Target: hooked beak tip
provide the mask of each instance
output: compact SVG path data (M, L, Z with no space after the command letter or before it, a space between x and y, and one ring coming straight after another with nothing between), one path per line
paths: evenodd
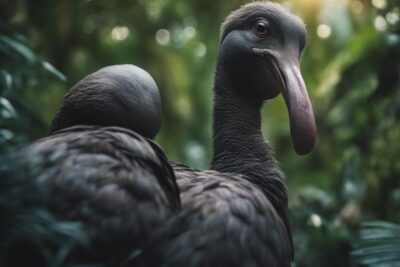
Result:
M289 113L291 133L294 148L297 154L302 155L308 154L314 148L317 133L313 110L302 75L300 71L300 63L297 57L295 58L289 53L280 55L276 50L267 49L253 48L252 51L258 56L264 58L268 58L274 70L273 71L277 82L281 83L281 91L284 97Z

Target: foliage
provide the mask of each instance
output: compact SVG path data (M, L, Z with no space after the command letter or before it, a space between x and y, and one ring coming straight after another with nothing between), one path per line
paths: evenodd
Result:
M355 244L355 249L352 253L357 259L358 262L363 266L386 267L390 266L393 267L400 266L400 226L395 224L378 221L363 224L360 233L360 238Z
M88 242L83 234L80 224L76 222L63 221L54 216L48 209L48 202L50 199L47 195L45 190L40 187L32 177L36 172L35 166L42 159L38 158L28 159L14 155L0 158L0 216L2 219L0 223L0 234L2 238L0 245L0 266L28 266L70 266L67 263L67 257L71 250L78 248L83 249Z
M344 1L292 0L283 3L303 17L308 27L308 45L302 60L302 70L315 110L319 132L317 146L309 156L300 158L294 154L290 139L287 112L282 99L268 102L264 111L263 131L276 151L276 156L287 176L290 196L290 206L296 251L295 266L357 266L359 260L371 257L365 253L352 258L350 253L353 246L358 250L360 244L357 235L361 222L371 220L400 221L400 141L400 11L396 0L352 0ZM38 0L0 1L0 17L3 21L0 28L0 150L3 151L45 135L51 119L65 91L84 76L106 65L126 63L136 64L150 72L157 82L162 95L163 110L162 129L157 138L171 160L181 161L197 168L205 168L210 160L211 150L211 115L213 74L218 47L219 25L230 11L240 6L245 1L204 0L200 1L170 0L107 1L103 0ZM373 227L367 224L361 231L361 235ZM374 227L374 231L389 231L384 227Z
M21 143L44 134L46 130L46 124L40 116L40 103L28 103L33 99L31 94L35 94L39 86L43 86L42 80L46 79L46 71L64 81L66 80L65 76L56 69L48 62L40 60L34 52L29 47L26 43L27 41L23 36L10 30L6 25L0 24L0 118L0 138L1 150L6 149L13 144Z

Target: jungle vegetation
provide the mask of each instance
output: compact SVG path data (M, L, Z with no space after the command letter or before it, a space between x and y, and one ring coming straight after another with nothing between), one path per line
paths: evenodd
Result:
M308 33L307 47L302 59L302 72L313 104L319 131L317 145L310 155L302 157L295 154L291 144L288 117L282 97L269 101L264 110L263 132L275 150L277 159L286 175L289 190L291 223L293 229L296 255L294 267L327 266L400 266L400 7L397 0L294 0L281 2L305 20ZM130 63L147 70L156 80L162 96L162 128L156 139L164 149L170 160L179 161L201 169L208 167L211 154L211 113L213 76L219 39L220 24L229 13L246 2L239 0L226 1L220 0L137 0L133 1L81 0L0 0L0 152L5 154L47 134L51 120L66 91L86 75L106 65ZM0 212L5 207L8 203L0 203ZM0 195L7 191L0 188Z

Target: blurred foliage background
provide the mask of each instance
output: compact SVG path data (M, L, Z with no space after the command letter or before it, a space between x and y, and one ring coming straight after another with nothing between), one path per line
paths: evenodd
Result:
M317 146L310 155L303 157L296 156L291 145L287 112L281 97L268 102L264 110L263 132L276 151L276 157L287 176L290 198L291 217L296 251L294 266L400 266L400 231L397 225L400 220L400 3L396 0L294 0L281 2L305 20L308 32L308 43L302 62L302 70L315 111L319 132ZM246 2L238 0L225 1L221 0L139 0L135 1L79 0L0 0L0 151L4 153L38 138L46 136L51 119L67 90L86 75L106 65L129 63L142 67L154 77L162 94L162 129L157 138L171 160L179 161L200 169L207 168L211 153L211 113L213 76L219 40L219 28L226 15ZM389 222L368 222L376 220Z

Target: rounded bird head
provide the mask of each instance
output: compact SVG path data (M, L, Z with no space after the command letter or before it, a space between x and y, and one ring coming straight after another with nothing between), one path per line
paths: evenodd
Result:
M221 44L219 54L219 62L222 62L224 70L229 76L233 83L233 88L244 97L256 98L262 101L273 98L282 93L288 109L291 127L291 133L295 151L300 154L306 154L313 148L316 137L316 126L312 108L300 70L300 60L306 41L306 31L303 22L297 17L278 4L269 2L254 2L244 6L230 14L222 25L221 34Z
M89 75L75 85L65 96L61 107L54 118L51 127L52 132L68 127L79 125L117 126L129 129L149 138L153 138L158 132L160 128L160 119L161 102L158 88L154 80L147 72L140 68L133 65L113 65L101 69Z

